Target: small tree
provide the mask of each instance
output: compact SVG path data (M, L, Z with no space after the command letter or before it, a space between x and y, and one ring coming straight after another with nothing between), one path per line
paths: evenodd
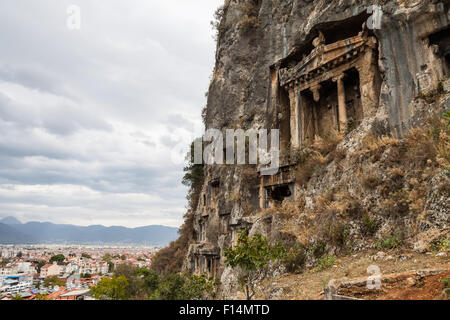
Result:
M65 284L65 282L61 279L60 279L55 275L56 276L51 276L46 278L44 281L44 286L47 287L64 286Z
M40 261L35 261L34 263L38 264L36 265L36 269L39 274L41 272L41 268L46 265L46 261L42 261L44 260Z
M50 263L55 262L64 262L65 258L66 257L62 254L57 254L59 255L55 255L50 258Z
M107 253L102 257L102 260L108 263L111 262L112 258L111 254Z
M82 253L82 258L91 259L93 258L87 253Z
M9 259L3 258L0 262L0 267L6 266L10 261Z
M186 299L193 300L206 300L212 298L213 300L216 296L217 289L221 282L217 279L208 277L206 274L203 274L199 276L193 275L185 275L186 281L184 287L184 292Z
M204 274L199 276L186 274L182 275L178 274L171 274L157 279L151 279L154 291L150 296L150 299L155 300L205 300L216 297L215 296L217 288L220 283L217 279L209 278Z
M224 255L226 259L225 264L230 267L239 269L241 271L241 275L239 279L240 284L245 290L247 296L247 300L251 300L255 294L255 285L266 277L268 272L270 263L282 258L286 252L284 248L280 245L273 246L269 244L266 238L259 234L257 234L251 238L248 237L246 229L239 236L238 241L236 246L225 250Z
M124 275L119 277L107 278L102 279L97 285L91 288L91 291L94 298L98 300L125 300L128 298L126 294L127 289L129 284L128 285L128 280Z

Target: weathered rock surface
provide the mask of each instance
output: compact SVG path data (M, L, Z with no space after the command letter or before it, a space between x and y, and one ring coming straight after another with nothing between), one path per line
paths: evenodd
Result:
M420 231L448 228L449 201L448 186L450 172L438 169L434 161L428 172L425 166L401 173L392 171L401 166L400 162L392 164L393 154L399 150L394 138L403 138L411 128L420 126L435 113L442 113L449 108L449 1L379 1L383 13L380 29L370 30L366 25L371 16L367 11L374 1L342 0L338 1L316 0L226 0L219 29L215 68L209 91L205 119L206 129L280 129L282 148L305 147L318 135L326 135L328 131L348 129L336 149L334 158L328 157L320 167L314 170L305 185L296 177L280 178L281 184L270 185L260 178L256 166L230 165L211 165L206 167L205 183L195 220L194 233L198 242L192 245L186 258L185 269L197 273L205 272L222 279L224 297L234 297L238 276L224 266L223 250L232 244L241 230L248 229L250 234L261 233L273 241L281 241L289 246L297 242L313 244L321 239L316 217L328 211L328 221L345 221L345 238L335 241L352 241L351 250L360 250L373 245L367 238L380 240L396 226L400 225L405 238L413 238ZM370 133L377 137L392 134L392 141L377 147L380 152L375 154L364 138ZM368 175L374 176L372 189L362 186ZM326 251L337 252L336 243L325 243ZM281 194L284 200L275 206L275 194ZM416 182L420 185L423 194L414 194ZM409 201L420 199L424 201L415 208ZM307 263L314 265L314 256L310 252ZM376 185L377 180L392 182L388 185ZM289 172L295 163L288 160L286 164ZM285 86L281 84L286 74L290 77ZM341 84L336 77L346 75ZM416 216L396 213L415 212ZM278 289L274 289L273 298L279 295ZM371 230L371 223L378 228ZM426 245L418 243L418 249Z

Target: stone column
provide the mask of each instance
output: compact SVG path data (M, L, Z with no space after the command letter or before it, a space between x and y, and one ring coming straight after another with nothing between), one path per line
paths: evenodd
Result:
M298 96L299 101L300 121L300 131L299 136L300 134L300 141L302 145L305 142L306 132L306 123L305 119L307 107L305 96L301 93L301 89L299 87L299 98Z
M335 82L337 82L338 94L338 101L339 123L339 127L341 132L345 132L347 127L347 118L346 101L344 81L345 74L342 74L332 79Z
M314 138L319 135L319 130L318 115L317 108L320 106L314 106L312 111L313 111L314 130Z
M313 140L310 142L314 141L315 137L315 136L319 134L318 118L317 113L317 108L320 108L319 102L321 97L320 92L321 86L322 85L318 84L309 88L313 95L313 100L317 103L312 105L311 106L311 113L310 115L312 123L311 124L313 128L313 133L311 139Z
M270 102L272 109L274 112L274 124L275 126L278 122L278 113L281 112L280 107L278 103L278 73L279 67L278 65L272 70L271 68L271 87L270 98L271 96ZM269 111L270 113L270 108Z
M301 143L300 138L300 124L299 120L300 118L298 105L299 105L298 101L297 90L297 85L292 85L289 87L290 109L291 117L290 121L291 135L291 148L299 148Z
M319 102L320 100L320 93L321 85L319 84L317 85L316 85L310 88L310 90L313 94L313 97L315 102Z

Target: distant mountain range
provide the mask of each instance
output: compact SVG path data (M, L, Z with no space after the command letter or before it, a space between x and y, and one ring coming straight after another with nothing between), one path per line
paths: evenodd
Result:
M133 244L159 246L164 246L178 237L178 228L162 226L148 226L136 228L93 226L83 227L72 225L62 225L45 222L46 223L34 222L22 223L14 217L8 217L0 220L0 244L86 244Z

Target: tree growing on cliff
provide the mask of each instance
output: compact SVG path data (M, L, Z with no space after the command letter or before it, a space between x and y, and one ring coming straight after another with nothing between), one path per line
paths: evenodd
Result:
M286 252L282 245L270 245L265 237L259 234L254 235L251 239L247 234L247 230L244 230L239 236L238 241L236 246L226 249L224 255L226 259L225 264L240 272L241 276L239 278L240 285L245 289L247 300L251 300L255 294L255 285L266 278L269 270L270 264L271 263L283 258Z
M185 174L181 183L189 188L187 196L188 202L188 206L187 211L184 217L184 224L180 227L179 232L180 237L176 240L171 242L169 246L159 251L152 260L152 269L160 274L168 274L181 272L183 261L186 255L188 248L190 242L194 236L193 232L194 214L199 202L199 198L203 187L204 177L203 164L194 164L194 141L191 145L191 152L186 156L187 164L184 170Z

